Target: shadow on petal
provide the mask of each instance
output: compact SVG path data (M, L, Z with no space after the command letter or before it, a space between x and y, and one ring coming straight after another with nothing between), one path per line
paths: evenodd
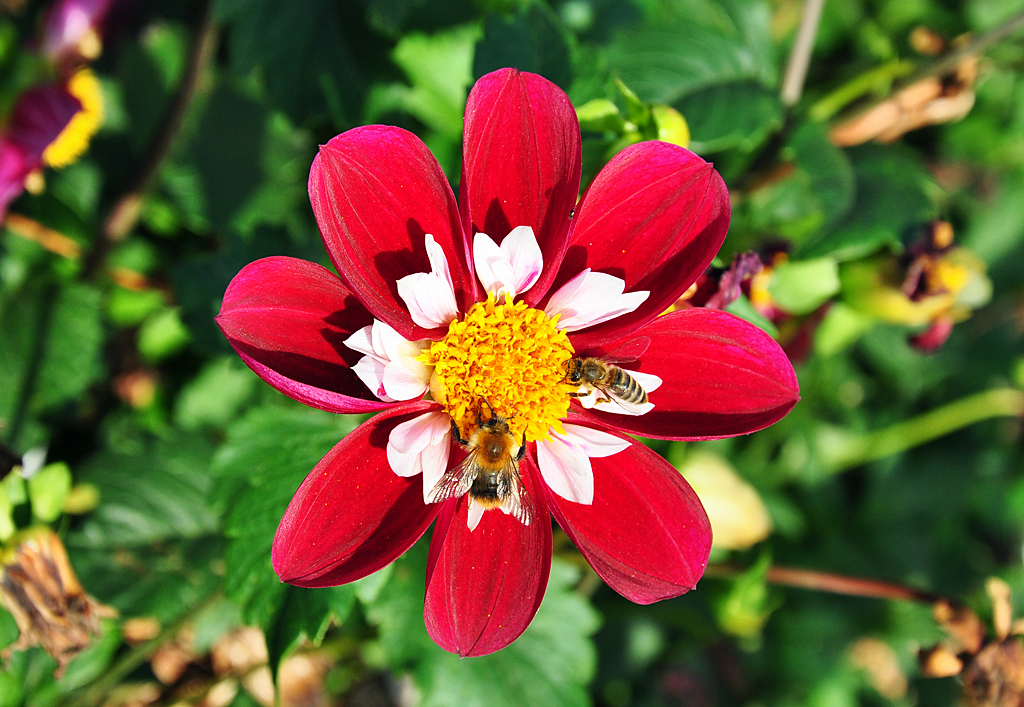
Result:
M625 292L650 291L650 296L634 311L577 333L578 349L596 346L627 333L665 311L709 265L724 241L730 219L729 197L724 182L710 164L684 148L658 141L647 141L626 148L613 158L597 176L580 202L564 259L551 290L555 290L587 267L625 280Z
M233 278L226 291L217 324L246 364L268 383L296 400L332 412L368 412L391 406L375 397L349 368L362 356L343 344L351 333L370 323L372 318L355 295L348 290L337 276L319 265L295 258L270 257L249 264Z

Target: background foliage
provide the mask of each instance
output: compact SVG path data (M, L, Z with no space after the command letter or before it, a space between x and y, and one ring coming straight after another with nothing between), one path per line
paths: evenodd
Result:
M0 436L18 456L39 445L47 449L46 483L4 480L0 514L12 528L46 522L59 531L86 592L120 612L58 681L41 649L12 653L0 671L0 706L190 703L252 705L261 694L245 680L258 666L225 673L207 654L243 625L262 629L272 669L294 652L314 660L313 693L338 704L507 705L939 705L957 702L957 680L921 678L915 652L942 639L927 603L841 596L765 584L771 563L904 583L968 601L987 618L984 578L997 574L1020 591L1024 485L1014 387L1024 384L1024 208L1024 39L1019 32L985 48L973 108L960 122L923 127L892 144L838 148L827 131L862 102L877 101L939 60L914 51L910 33L922 25L947 38L997 29L1020 11L1017 0L846 0L826 3L803 96L794 107L783 104L779 88L803 6L798 0L215 0L211 3L156 0L125 5L92 67L102 82L106 121L83 160L47 175L45 192L21 197L10 208L77 243L77 256L61 255L8 224L0 237ZM798 366L803 400L784 422L748 438L690 445L657 443L657 449L682 467L698 451L726 461L764 502L775 530L752 548L715 550L718 570L689 595L648 607L633 606L603 586L564 537L558 535L551 584L537 618L519 642L493 656L459 661L433 645L422 626L425 544L377 574L345 587L312 591L279 584L270 567L270 543L283 510L306 473L357 421L301 407L262 384L235 356L212 322L227 283L243 264L280 253L327 263L307 199L306 176L317 146L343 130L373 121L401 125L422 136L457 185L464 100L473 79L502 65L542 73L595 112L585 124L585 177L594 175L616 147L639 138L651 104L670 104L686 117L695 151L716 164L733 194L733 224L719 263L727 267L733 254L784 239L790 251L769 288L782 317L765 318L744 295L729 307L784 338L787 327L825 320ZM933 355L907 343L927 323L902 321L858 305L927 221L942 218L987 268L994 295ZM45 3L33 2L0 13L0 104L14 104ZM120 233L107 220L136 190L143 194L138 219ZM185 645L180 674L161 673L153 654ZM950 412L946 405L991 388L1008 391L1009 407L985 398ZM12 619L0 608L0 648L18 637ZM135 640L129 619L154 618L157 631ZM869 434L909 420L887 443ZM166 119L184 97L181 120Z

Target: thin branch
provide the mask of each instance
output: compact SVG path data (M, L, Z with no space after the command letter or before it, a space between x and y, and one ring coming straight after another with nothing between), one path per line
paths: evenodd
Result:
M861 434L852 434L842 430L822 430L816 441L819 458L830 471L837 472L900 453L982 421L1002 417L1024 417L1024 392L1013 388L997 388L967 396L913 418L899 422L885 428Z
M1024 26L1024 10L999 26L988 32L975 38L962 47L945 55L938 61L932 64L910 78L906 83L911 84L926 77L946 74L956 67L965 57L976 54L980 54L983 50L1000 41Z
M113 205L101 228L99 240L87 259L82 277L88 281L96 276L111 245L124 238L134 227L140 215L143 197L159 167L169 151L178 133L196 90L204 68L212 57L215 44L216 33L212 15L211 3L207 0L203 5L201 19L191 46L183 77L176 93L165 113L147 154L129 188Z
M781 90L781 100L787 106L793 106L798 102L801 95L816 37L825 0L806 0L803 15L796 39L792 48Z
M936 593L904 585L797 568L774 566L767 571L766 581L772 584L852 596L892 600L903 600L930 603L945 601L955 605L959 603ZM706 567L705 576L712 577L734 577L739 575L746 569L738 565L721 563L711 563Z

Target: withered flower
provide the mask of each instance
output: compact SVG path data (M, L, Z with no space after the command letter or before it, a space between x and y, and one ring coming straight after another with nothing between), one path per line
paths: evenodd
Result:
M98 633L100 619L116 616L115 610L98 602L85 593L71 566L65 549L59 537L47 527L31 528L11 542L11 546L0 555L0 598L14 617L20 630L20 638L10 649L21 650L38 644L58 662L55 674L59 678L68 663L89 644L93 636Z
M969 707L1024 707L1024 649L1020 637L1024 632L1024 620L1013 621L1012 616L1010 588L1002 579L990 578L986 584L986 590L992 602L994 633L992 638L987 637L984 624L971 609L942 601L935 603L934 614L936 620L950 638L947 642L921 652L919 657L923 674L928 677L948 677L958 675L963 685L963 703Z

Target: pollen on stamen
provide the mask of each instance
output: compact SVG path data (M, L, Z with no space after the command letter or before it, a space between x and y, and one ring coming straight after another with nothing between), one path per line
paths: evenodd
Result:
M478 415L489 416L484 400L501 416L507 418L510 430L518 437L525 435L527 441L550 440L549 429L563 432L560 420L567 415L573 387L565 382L565 364L575 354L565 332L557 328L557 320L506 295L501 305L490 295L486 301L475 304L462 320L453 321L445 338L433 343L420 359L434 367L431 389L434 397L464 432L477 422Z

